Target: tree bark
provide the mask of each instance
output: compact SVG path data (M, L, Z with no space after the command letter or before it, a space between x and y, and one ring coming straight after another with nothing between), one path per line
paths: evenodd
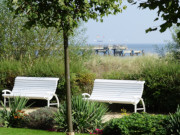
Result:
M71 99L71 94L70 83L70 79L69 64L69 59L68 44L68 36L66 31L63 31L64 45L64 56L65 72L65 81L66 93L67 91L66 95L67 111L67 116L68 130L67 135L74 135L72 123L72 114Z

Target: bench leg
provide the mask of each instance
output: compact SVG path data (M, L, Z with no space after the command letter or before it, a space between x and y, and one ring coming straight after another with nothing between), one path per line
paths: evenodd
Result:
M59 109L59 100L56 94L54 94L55 97L57 102L57 106Z
M145 105L143 99L141 97L141 101L144 109L144 112L146 112Z
M59 107L59 100L56 94L54 94L54 95L56 99L57 103L50 103L50 100L47 100L47 106L50 107L50 105L57 105L58 109Z
M137 104L135 104L134 107L134 111L136 114L137 110Z
M137 110L142 110L145 112L146 112L145 105L143 99L141 97L140 101L142 102L143 108L137 108L137 104L134 104L134 111L136 114Z
M51 106L50 105L50 100L47 100L47 107Z
M4 107L6 107L8 102L10 102L10 98L8 97L9 98L4 97Z
M4 107L6 107L6 98L4 96Z

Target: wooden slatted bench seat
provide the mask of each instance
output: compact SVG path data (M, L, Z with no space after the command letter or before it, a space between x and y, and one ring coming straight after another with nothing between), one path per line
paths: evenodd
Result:
M90 95L87 93L83 93L82 95L84 99L94 101L112 103L131 104L135 105L134 106L134 112L137 112L137 110L144 110L145 113L145 106L144 102L142 98L143 88L144 90L144 85L145 81L127 80L115 80L101 79L97 79L94 81L94 85L93 90L91 95ZM141 101L142 102L143 108L137 108L137 104Z
M57 105L59 108L59 100L56 94L55 94L57 86L57 85L59 78L55 78L41 77L16 77L15 80L14 86L12 90L13 91L8 90L4 90L1 92L3 92L2 96L4 97L4 105L6 106L7 101L8 103L7 99L15 97L24 97L30 99L40 99L47 100L47 104L48 108L50 105ZM50 100L55 96L57 102L55 103L50 103Z

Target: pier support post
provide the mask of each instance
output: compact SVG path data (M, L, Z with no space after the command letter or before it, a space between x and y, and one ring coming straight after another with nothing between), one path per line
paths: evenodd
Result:
M144 56L144 50L142 50L142 56Z
M112 49L113 51L114 57L115 55L115 53L116 49Z
M98 50L96 50L96 54L98 54Z
M134 50L131 51L131 56L134 56Z

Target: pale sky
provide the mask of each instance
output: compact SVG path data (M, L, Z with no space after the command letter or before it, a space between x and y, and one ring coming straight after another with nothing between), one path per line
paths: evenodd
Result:
M94 43L98 41L102 41L105 43L110 43L131 44L142 44L146 43L151 44L162 44L172 40L171 35L170 29L166 30L163 34L158 31L147 33L144 31L150 27L157 26L162 23L162 21L156 22L152 21L157 17L157 12L148 10L144 10L137 8L137 5L131 5L125 1L124 4L127 5L127 9L117 15L105 17L103 23L94 21L95 20L90 20L84 25L87 29L86 36L87 34L88 39L88 43Z

